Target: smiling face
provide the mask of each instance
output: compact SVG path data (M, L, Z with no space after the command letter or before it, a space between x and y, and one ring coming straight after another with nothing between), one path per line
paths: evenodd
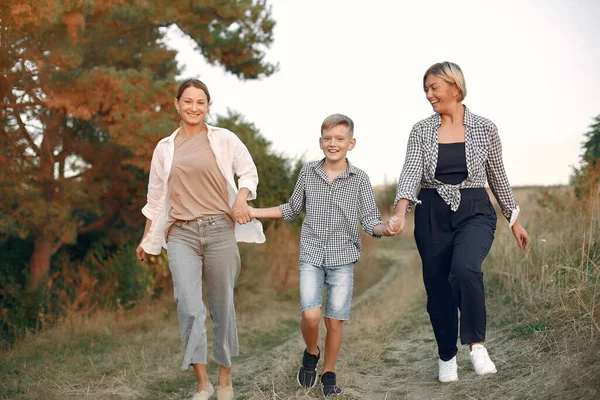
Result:
M354 148L356 141L352 136L347 126L343 124L339 124L331 128L323 130L320 140L320 148L322 149L327 160L331 162L336 162L341 160L345 160L348 151Z
M209 103L207 95L205 91L199 88L193 87L187 87L182 93L180 98L174 100L175 106L179 111L179 114L184 124L193 125L198 125L203 123L205 115L208 111Z
M459 92L457 85L449 83L438 75L429 74L425 80L424 89L427 99L431 104L435 112L440 113L448 112L454 108L459 101L457 99Z

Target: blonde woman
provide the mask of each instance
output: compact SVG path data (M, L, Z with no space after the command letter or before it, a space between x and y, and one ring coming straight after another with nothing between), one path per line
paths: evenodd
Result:
M206 400L215 392L207 374L207 340L205 322L207 313L202 298L202 276L205 276L209 310L213 323L213 358L220 366L216 399L227 400L234 398L231 377L232 357L239 354L233 291L240 268L240 258L236 241L261 242L265 240L260 222L250 218L247 200L255 199L258 180L257 169L246 147L235 134L225 129L208 125L203 121L210 104L210 94L206 85L197 79L189 79L181 85L174 101L175 108L181 119L181 125L174 133L158 142L152 158L146 206L141 210L147 219L143 238L136 252L142 262L147 254L159 254L162 246L167 248L169 264L172 275L184 353L181 369L187 370L191 364L197 377L197 390L192 400ZM235 182L234 174L239 175L238 186ZM237 225L235 219L245 224Z
M472 113L462 102L467 92L463 74L459 66L449 61L432 65L423 76L424 92L435 113L414 125L409 137L405 162L400 176L395 199L395 213L388 223L391 229L399 234L405 227L405 214L415 206L415 238L422 262L424 282L427 294L427 308L438 346L439 360L439 380L444 383L458 380L456 357L460 309L460 344L469 345L469 353L476 374L483 375L497 372L484 346L486 327L486 314L483 279L481 265L493 243L497 216L484 186L487 181L520 248L526 249L530 241L528 234L518 221L519 208L515 201L503 165L501 143L495 123ZM419 185L421 189L418 198L414 195Z

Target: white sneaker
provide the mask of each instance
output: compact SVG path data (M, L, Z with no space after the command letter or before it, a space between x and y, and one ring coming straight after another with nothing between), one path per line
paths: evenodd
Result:
M470 353L470 357L476 374L481 375L492 374L497 372L496 368L494 364L491 360L485 347L481 344L476 344L472 346Z
M438 360L439 372L439 376L438 378L440 382L444 383L456 381L458 380L457 366L456 355L450 361L444 361L440 359Z

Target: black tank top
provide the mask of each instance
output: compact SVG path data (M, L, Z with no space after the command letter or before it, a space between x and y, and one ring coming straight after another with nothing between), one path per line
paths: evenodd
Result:
M446 184L459 184L465 180L468 175L466 163L465 148L465 142L457 142L455 143L438 143L438 159L436 169L435 178L440 181Z

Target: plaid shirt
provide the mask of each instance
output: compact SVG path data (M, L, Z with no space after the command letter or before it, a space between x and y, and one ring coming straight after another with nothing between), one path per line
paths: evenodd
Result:
M516 203L503 165L501 144L497 128L494 123L480 116L473 114L465 106L465 113L463 121L465 128L465 152L468 175L466 180L456 185L445 184L435 178L435 173L438 157L438 141L437 130L441 122L441 116L436 113L414 125L409 137L405 161L398 184L394 205L402 198L410 200L408 211L414 206L420 202L415 195L418 186L435 189L454 212L458 209L461 199L460 189L467 188L483 188L487 180L504 216L509 222L509 226L513 225L519 213L519 207Z
M325 159L306 163L300 171L296 185L289 202L280 206L283 218L289 222L306 210L306 216L302 225L300 241L300 261L320 266L336 266L354 263L360 258L361 244L358 226L359 220L365 232L375 238L380 238L372 233L375 226L383 223L375 201L371 183L366 173L348 162L348 169L339 175L330 184L326 173L321 166Z

